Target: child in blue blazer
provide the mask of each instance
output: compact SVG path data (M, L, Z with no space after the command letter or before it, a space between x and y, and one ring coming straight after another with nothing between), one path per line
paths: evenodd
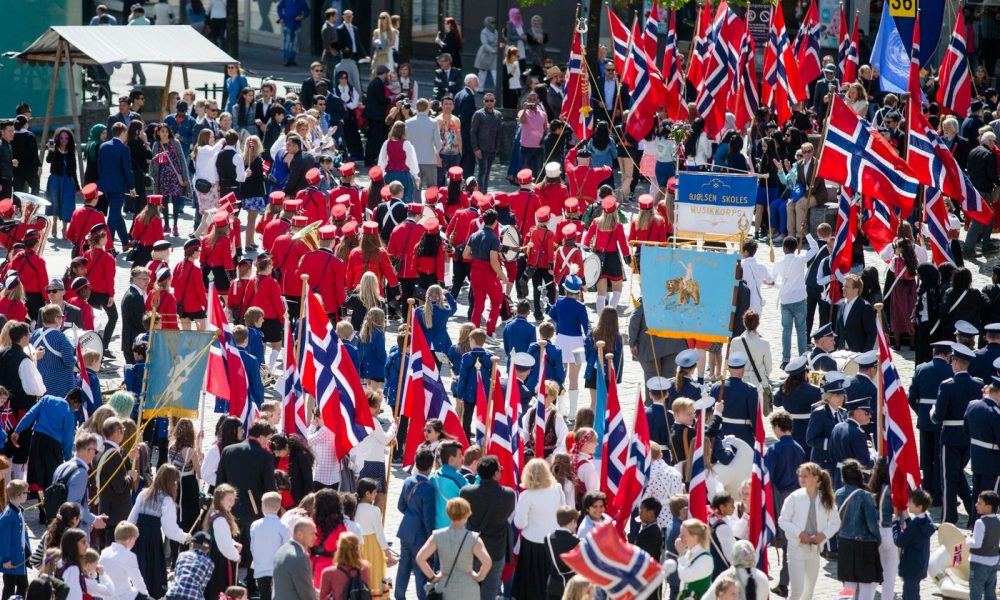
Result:
M433 285L428 288L426 295L426 302L424 306L416 308L414 312L415 320L422 326L432 350L436 353L448 353L452 344L447 328L450 318L456 314L457 308L457 303L453 295L437 285Z
M899 515L892 526L894 544L901 550L898 572L903 581L903 600L918 600L920 596L920 582L927 577L927 569L930 552L930 538L935 533L936 528L928 512L931 502L931 495L920 487L909 492L907 511L913 516L903 521Z
M529 345L527 351L535 360L535 364L525 384L532 389L536 389L540 370L540 341L545 341L545 379L559 384L560 392L563 392L566 376L566 372L561 349L554 343L555 327L551 321L545 321L538 326L539 342L534 342Z
M385 366L387 357L385 347L385 314L382 309L376 307L369 310L361 328L358 347L361 364L359 369L361 378L366 379L369 389L379 390L385 382L386 374Z
M2 575L4 596L25 595L28 587L27 560L31 553L30 544L22 507L28 496L28 484L22 480L12 480L7 485L8 506L0 515L0 571Z
M514 352L527 352L530 345L536 342L536 329L526 318L531 312L531 304L527 299L518 301L516 309L516 315L514 319L504 324L503 335L504 354L509 357Z
M455 397L464 401L463 426L467 434L471 433L472 420L475 410L478 381L476 376L478 371L481 375L484 386L489 387L492 368L492 355L482 347L486 341L486 331L480 328L475 328L469 337L471 347L469 351L463 354L456 388L453 393Z

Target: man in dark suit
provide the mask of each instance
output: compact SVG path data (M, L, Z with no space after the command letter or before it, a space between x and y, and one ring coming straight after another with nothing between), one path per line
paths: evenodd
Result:
M237 489L237 500L232 512L239 526L242 549L242 563L250 566L252 558L250 551L250 527L253 522L262 516L261 505L263 493L276 491L274 454L267 450L270 437L276 432L273 426L266 420L256 420L249 428L246 438L243 442L231 445L224 449L221 455L218 467L216 485L227 483ZM256 587L251 568L247 570L247 588L252 596ZM277 594L277 585L275 585L276 598L282 597Z
M304 109L307 110L312 107L314 97L317 93L317 86L322 82L326 82L328 90L330 86L329 80L324 78L324 68L321 62L315 61L310 64L310 76L303 81L300 92L299 97Z
M283 192L289 198L294 198L297 193L307 188L306 173L315 166L314 161L309 153L303 151L301 138L296 135L289 135L286 139L286 156L290 154L292 158L288 164L288 174Z
M145 289L151 278L150 271L144 267L134 267L130 273L130 285L123 296L121 304L122 326L121 341L123 354L127 364L135 364L135 358L132 351L132 347L135 337L146 332L141 320L145 311Z
M310 550L316 542L316 528L312 519L298 519L292 529L292 538L278 549L274 555L273 586L273 599L316 600L317 594L313 582L312 567L310 557Z
M591 88L591 106L595 114L606 121L610 115L613 123L617 124L621 122L621 115L623 110L627 110L629 106L628 88L619 85L616 78L614 61L607 61L604 68L604 77L597 77Z
M477 75L470 74L465 77L465 87L454 95L454 106L453 114L461 120L460 132L462 139L462 151L461 166L466 176L473 175L476 161L471 143L471 127L473 116L477 110L476 101L476 93L480 84Z
M579 512L571 506L565 505L556 510L556 517L559 528L549 535L546 540L546 544L551 550L548 567L547 597L562 597L566 584L575 574L574 570L565 564L561 557L561 555L573 549L580 543L580 539L575 536Z
M98 148L98 166L99 170L98 187L107 197L109 204L107 224L112 236L116 234L124 247L129 241L129 235L122 212L125 202L125 194L136 196L130 151L126 144L127 126L121 122L115 122L110 129L110 138Z
M967 138L960 135L959 132L960 125L958 120L954 116L949 116L942 121L941 126L942 134L941 138L948 146L959 165L963 170L967 167L967 163L970 151L972 150L972 142Z
M254 105L254 121L258 128L259 132L259 136L263 138L266 126L270 119L270 111L271 107L275 102L275 84L271 81L265 81L261 84L260 91L260 96Z
M141 115L137 112L131 111L131 102L129 96L120 96L118 99L118 107L119 111L113 115L109 116L106 127L110 130L115 123L122 123L127 126L135 119L141 119Z
M340 53L340 61L335 70L347 72L350 84L354 88L360 90L360 77L357 61L366 57L367 53L363 45L363 38L357 26L353 25L353 10L343 10L343 22L337 29L337 48Z
M564 74L558 67L552 66L546 73L546 77L548 85L545 101L547 109L550 115L554 118L560 115L562 106L564 99L563 87L564 83Z
M367 142L365 150L365 161L367 166L376 165L382 144L386 141L388 133L385 119L389 109L389 103L386 93L385 78L389 71L388 67L384 65L378 67L376 75L369 84L366 93L364 116L368 122Z
M126 457L120 446L126 436L123 422L115 417L111 417L103 424L102 433L104 440L104 446L97 462L96 484L102 491L99 497L99 514L106 515L108 527L104 529L105 534L102 547L107 547L114 541L112 536L108 534L113 532L117 524L127 519L131 505L131 493L133 483L138 481L139 476L136 470L125 468L124 463Z
M516 499L512 489L499 485L500 467L496 456L484 456L476 469L481 483L463 487L459 495L470 503L472 513L467 523L467 529L479 533L493 562L488 575L480 583L480 600L492 600L496 598L500 589L501 576L506 562L510 560L509 524L508 519L515 509Z
M875 324L875 312L870 303L860 297L863 290L863 283L859 275L848 275L843 283L844 297L838 304L835 326L840 347L854 352L866 352L874 348L876 339Z
M454 96L461 89L462 83L462 77L460 71L452 67L452 56L447 53L443 53L436 58L440 68L436 69L434 75L434 98L440 100L446 95L450 95Z
M414 466L416 473L405 480L396 508L403 516L397 535L400 541L400 549L394 597L398 600L405 600L411 573L416 577L417 598L425 600L424 585L428 579L416 564L416 555L430 536L434 530L436 493L429 479L429 475L434 465L434 454L429 450L417 450L414 460Z
M837 72L836 66L832 64L827 64L823 70L823 77L817 80L813 85L811 92L811 100L810 104L814 111L822 118L827 114L829 103L839 88L839 82L836 78Z
M803 237L808 227L808 215L811 208L825 205L829 200L825 179L817 176L813 179L813 173L818 167L818 161L815 155L815 148L811 143L807 142L801 145L802 159L796 163L797 182L801 182L805 192L798 200L790 201L787 210L787 230L792 237ZM812 182L811 188L808 182Z
M59 306L63 312L63 329L69 329L75 327L82 330L84 326L81 309L65 302L64 298L65 292L65 285L61 279L52 278L45 289L49 297L49 303ZM39 309L36 322L42 323L41 312Z

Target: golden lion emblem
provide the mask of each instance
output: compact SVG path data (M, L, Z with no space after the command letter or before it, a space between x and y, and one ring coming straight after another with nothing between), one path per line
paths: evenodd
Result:
M696 305L700 305L700 287L698 282L693 279L686 279L682 277L667 280L665 286L667 299L677 295L677 303L681 305L690 303Z

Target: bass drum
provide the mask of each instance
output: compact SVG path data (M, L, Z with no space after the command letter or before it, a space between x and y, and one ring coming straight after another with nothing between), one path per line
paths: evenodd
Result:
M516 261L521 252L522 239L519 233L515 226L508 225L504 227L500 235L501 251L501 258L506 262L511 262Z
M75 328L63 331L67 338L74 347L81 346L83 351L90 350L95 350L103 356L104 348L102 339L100 335L94 331L85 331Z
M712 468L717 481L725 487L726 491L734 497L740 497L740 488L743 482L747 479L747 475L753 471L753 449L742 440L731 435L727 435L720 442L735 454L729 464L713 463Z
M853 376L857 374L859 369L856 359L860 353L847 350L839 350L829 354L836 362L840 370L847 376Z
M596 287L601 275L602 265L601 260L599 255L595 253L591 253L584 258L583 265L583 275L585 286L589 291Z

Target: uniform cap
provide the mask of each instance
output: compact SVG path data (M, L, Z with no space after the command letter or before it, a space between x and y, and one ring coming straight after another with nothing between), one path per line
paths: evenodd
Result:
M952 351L952 347L955 342L947 341L939 341L931 344L933 351L937 353L950 354Z
M382 200L389 200L392 196L391 191L388 186L384 186L380 191L380 196Z
M959 343L955 343L952 347L952 351L953 357L963 359L969 361L973 360L975 357L975 353L971 349L964 345Z
M350 206L351 202L351 196L348 194L344 194L342 193L332 198L332 203L335 205L341 205L345 206L345 208Z
M14 212L14 206L12 198L5 198L0 201L0 217L11 217Z
M990 323L984 327L986 332L995 333L1000 333L1000 323Z
M463 171L462 167L458 166L453 166L448 169L447 175L449 180L461 181L463 177Z
M874 351L869 351L859 355L855 357L855 362L861 367L869 367L873 366L877 363L878 359L878 353Z
M13 274L9 274L4 282L5 289L8 289L19 286L21 282L17 274L11 273Z
M99 233L107 231L107 225L103 223L99 223L92 226L89 232L91 236L97 235Z
M572 238L576 236L576 225L573 222L567 223L562 227L561 232L563 236L568 238Z
M297 212L302 205L304 201L295 199L286 199L283 203L283 209L290 212Z
M728 361L728 366L731 368L741 368L745 367L748 361L748 358L746 354L741 352L731 352Z
M533 368L536 362L534 357L530 354L526 352L518 352L514 354L513 362L516 368Z
M533 174L531 169L525 168L518 171L516 176L518 184L530 184L533 180Z
M370 168L368 173L370 181L382 181L384 176L381 168L377 165Z
M319 182L321 174L319 169L314 167L308 170L306 174L306 179L307 183L314 184Z
M579 210L580 202L578 198L574 197L568 197L564 202L564 210L567 212L576 212Z
M101 193L97 187L96 183L91 183L84 185L81 191L83 196L85 200L91 200L97 197Z
M77 257L72 259L71 264L73 266L77 266L81 265L85 266L89 263L88 259L82 256Z
M153 251L158 251L169 250L172 246L170 242L166 240L161 240L153 243Z
M343 204L335 204L331 210L331 214L334 220L338 221L346 219L347 210Z
M423 198L425 203L429 204L433 204L437 202L439 195L439 189L433 186L426 189L423 193Z
M161 195L147 195L147 202L152 205L158 206L162 206L163 196Z
M319 239L324 240L333 240L336 236L337 228L333 225L324 225L319 228Z
M845 393L844 386L844 379L836 379L835 380L829 381L824 382L821 389L825 393L830 393L841 394Z
M157 270L156 274L156 280L159 284L171 278L171 273L170 269L164 266Z
M407 204L407 212L411 214L421 214L423 210L423 205L414 202Z
M550 217L551 213L551 209L547 206L542 206L536 210L535 214L535 218L537 222L543 223L548 221Z
M189 250L193 248L200 248L200 241L197 239L188 239L183 246L185 251Z
M439 219L435 217L431 217L422 222L422 225L426 233L431 235L436 234L440 231L440 223Z
M378 223L373 221L366 221L363 225L363 233L369 235L378 234L379 230Z
M301 215L297 215L293 217L291 223L293 227L304 227L309 225L308 217Z
M546 177L551 178L558 178L561 173L561 168L559 162L550 162L545 165L545 171Z
M491 199L486 195L482 193L477 190L477 191L473 193L472 198L476 205L479 209L484 210L488 209L491 205Z
M809 363L804 355L802 355L791 359L784 368L784 371L789 374L795 374L806 371Z
M509 207L509 197L507 193L503 192L495 192L491 194L494 199L495 205L499 207Z
M478 179L474 176L470 176L465 179L465 184L466 188L473 188L478 187Z
M269 194L269 201L271 205L280 205L284 203L286 196L283 191L274 191Z
M965 336L975 336L979 334L979 329L967 321L963 320L960 320L955 323L955 334L961 334Z
M29 230L25 233L23 238L25 241L36 240L40 238L40 232L37 230L31 229L33 230Z
M653 196L649 194L641 194L638 199L638 204L640 209L649 209L653 207L655 202Z
M669 387L670 384L667 378L660 376L655 376L648 379L646 383L646 387L647 391L652 391L659 392L666 391Z
M697 364L699 357L697 350L693 349L687 349L680 352L675 359L675 363L678 367L685 368L692 368Z
M340 172L342 177L349 177L354 175L356 170L354 162L349 162L341 164L340 168Z
M677 177L669 177L667 184L667 189L669 193L675 193L677 185Z
M349 221L341 228L341 232L344 237L356 237L358 233L358 221Z
M849 413L855 410L860 409L871 412L871 398L858 398L856 399L850 400L845 403L844 407Z
M254 261L249 256L245 256L240 258L237 262L237 266L240 267L245 266L252 265Z
M214 213L212 220L213 225L220 227L227 225L229 217L228 213L224 210L220 209Z
M829 336L836 337L836 333L834 332L833 327L831 323L827 323L814 331L811 336L813 340L817 340Z
M75 292L77 292L85 287L89 286L89 280L85 277L76 277L71 283L71 289Z
M614 212L617 208L617 200L612 196L605 196L601 201L601 208L604 213L610 213Z
M581 279L577 275L571 274L565 278L564 283L564 287L567 291L571 293L575 293L579 292L582 287L583 283Z

